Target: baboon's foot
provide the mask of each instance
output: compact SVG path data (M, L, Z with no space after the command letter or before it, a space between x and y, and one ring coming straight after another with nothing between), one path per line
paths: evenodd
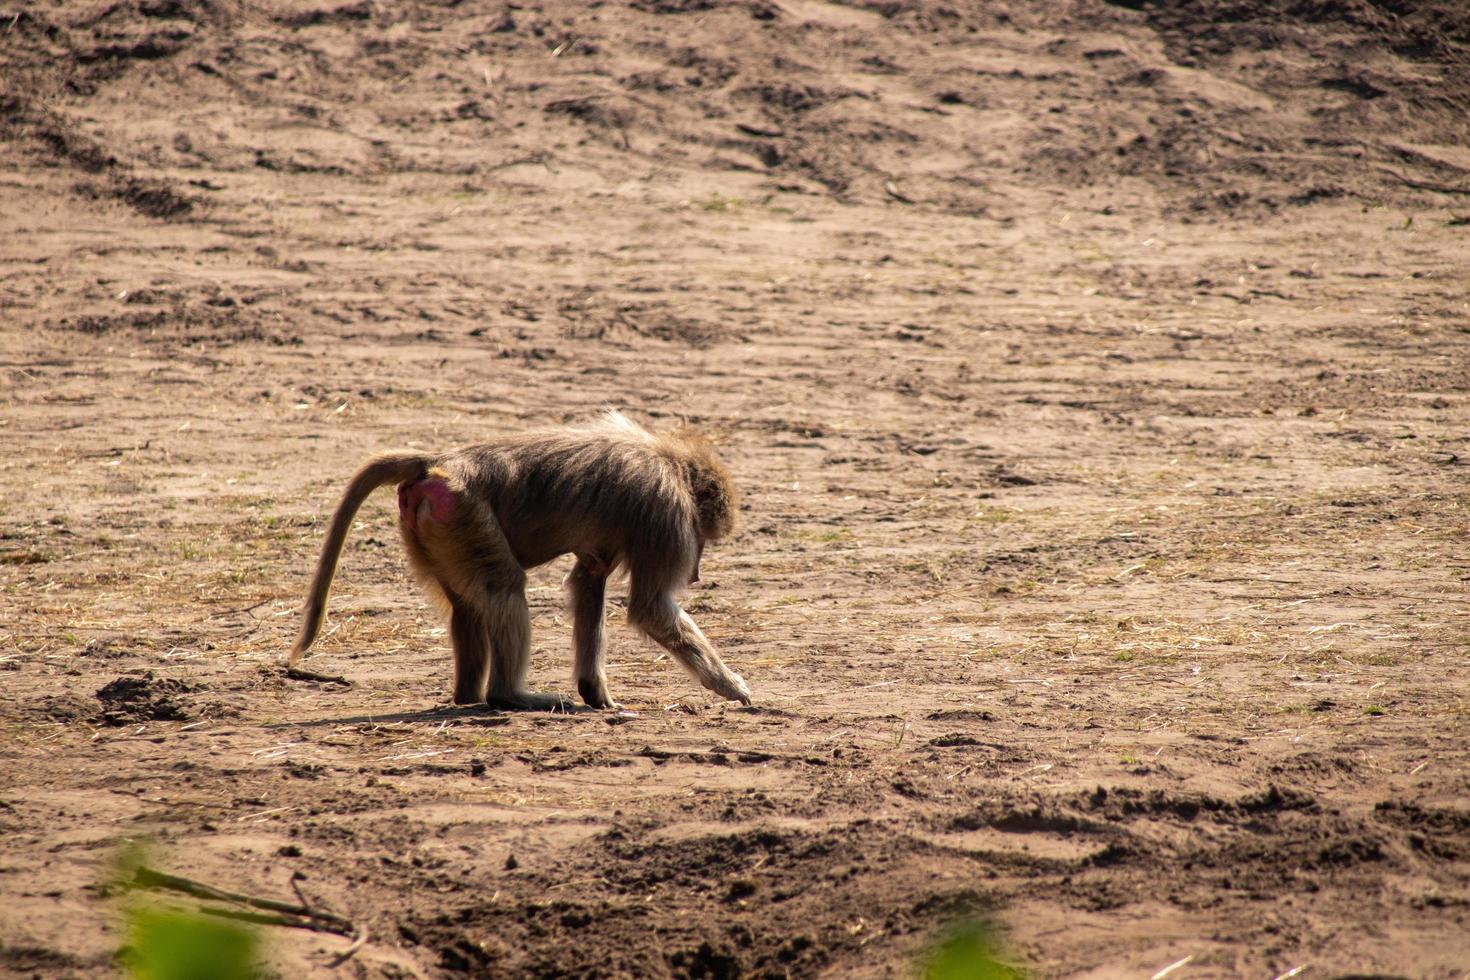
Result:
M729 700L737 700L748 706L752 703L749 689L745 681L737 674L728 671L724 674L711 679L707 686L715 693Z
M593 709L621 710L621 705L613 700L608 693L605 680L599 679L579 679L577 682L579 693L586 704Z
M509 711L570 711L574 709L574 704L570 698L559 694L546 694L531 692L512 692L508 694L491 693L486 699L486 704L493 708Z

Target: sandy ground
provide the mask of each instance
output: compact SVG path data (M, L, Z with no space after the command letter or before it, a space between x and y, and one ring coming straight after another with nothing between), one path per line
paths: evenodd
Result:
M270 961L280 976L908 977L950 922L992 915L1011 961L1036 976L1145 977L1188 957L1170 977L1470 976L1470 692L1466 467L1470 452L1470 18L1457 3L989 3L642 0L632 3L19 2L0 12L0 679L0 976L105 976L121 939L105 880L121 841L149 841L157 866L232 889L290 900L293 888L368 929L368 943L334 970L339 937L272 929ZM586 416L613 405L654 426L690 419L715 437L747 499L739 534L710 552L685 604L755 692L752 708L715 702L610 609L610 688L629 713L509 714L450 707L444 625L409 583L387 492L364 508L345 556L325 637L308 666L348 684L287 680L279 671L330 507L360 459L384 448L445 446ZM561 562L532 575L536 687L572 692Z

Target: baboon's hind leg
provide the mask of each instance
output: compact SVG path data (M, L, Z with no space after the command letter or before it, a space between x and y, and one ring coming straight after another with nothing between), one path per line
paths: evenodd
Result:
M490 664L490 648L482 615L475 604L464 599L462 593L474 582L459 544L457 529L463 518L460 495L453 490L443 475L439 473L400 485L398 493L401 534L412 566L434 602L450 610L449 630L454 659L453 703L460 704L479 704L485 700Z
M481 600L484 605L492 663L488 693L485 699L490 706L508 710L569 710L572 706L570 699L560 694L541 694L527 690L526 681L530 658L530 618L524 587L525 575L517 569L517 580L507 583L488 575L484 582Z
M524 689L530 656L530 626L525 594L526 578L494 516L483 504L452 486L448 477L432 472L429 477L400 488L400 504L406 540L416 568L440 588L451 606L450 631L455 657L454 701L461 704L482 702L504 709L564 709L571 703L564 696L534 694Z
M453 700L455 704L474 704L485 702L491 663L489 637L479 612L470 604L456 598L451 603L450 630L455 662Z

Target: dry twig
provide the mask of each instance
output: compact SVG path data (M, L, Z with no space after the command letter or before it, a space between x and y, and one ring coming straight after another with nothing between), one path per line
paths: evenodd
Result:
M287 667L284 672L284 676L288 679L319 682L324 683L334 683L349 687L353 686L351 681L342 676L323 674L296 667Z

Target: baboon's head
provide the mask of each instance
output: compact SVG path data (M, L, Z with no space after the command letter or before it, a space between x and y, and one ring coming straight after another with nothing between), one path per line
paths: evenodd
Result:
M687 450L686 470L690 488L695 504L699 534L704 541L721 540L732 532L738 507L737 493L728 473L715 454L712 446L702 436L687 430L679 434Z

